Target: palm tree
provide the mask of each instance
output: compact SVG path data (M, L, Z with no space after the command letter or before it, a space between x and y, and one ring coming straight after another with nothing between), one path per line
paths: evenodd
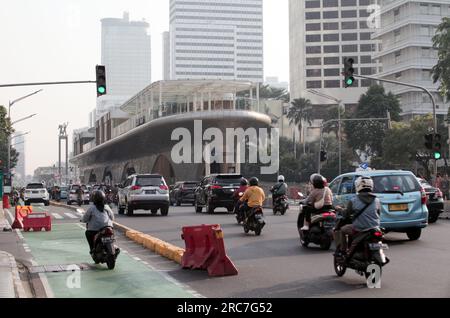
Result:
M303 124L306 120L310 126L312 123L312 105L310 100L304 98L300 98L292 101L287 116L291 125L295 125L298 127L301 134L303 136ZM304 138L302 138L303 147L305 153L305 142Z

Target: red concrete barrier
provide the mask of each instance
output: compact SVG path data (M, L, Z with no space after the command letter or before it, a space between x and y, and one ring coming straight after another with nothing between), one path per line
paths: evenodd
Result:
M41 212L39 213L33 213L26 216L23 220L23 228L25 232L28 232L32 228L34 232L39 231L41 231L44 227L45 231L51 231L51 216L50 216L45 212Z
M15 229L23 229L23 219L27 216L32 213L32 206L16 206L15 209L15 219L12 225L12 228Z
M8 195L4 194L2 199L3 203L3 208L7 209L10 208L9 199Z
M182 267L186 269L207 269L209 276L224 276L237 275L238 271L226 254L225 249L222 230L219 225L200 225L202 226L183 227L182 232L182 238L185 242L186 248L182 258Z

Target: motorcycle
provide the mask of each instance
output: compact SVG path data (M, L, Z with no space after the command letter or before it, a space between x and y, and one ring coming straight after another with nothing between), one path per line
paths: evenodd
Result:
M327 210L321 210L320 213L311 216L311 222L308 231L301 230L304 225L304 221L303 206L307 204L303 199L300 203L299 214L297 222L297 226L300 237L300 241L303 247L307 247L311 243L319 245L322 250L329 250L331 246L333 239L333 230L336 224L336 213L333 209ZM303 194L299 193L300 198L304 198Z
M355 249L353 254L350 259L346 261L345 257L339 253L335 253L334 258L334 268L337 275L341 278L346 272L347 268L355 270L360 276L365 276L368 280L371 275L372 270L371 265L376 265L379 269L379 277L381 277L381 269L391 261L385 255L384 250L388 250L388 245L382 243L383 237L384 235L382 230L378 229L376 229L357 234L365 236Z
M96 264L102 263L106 263L109 270L115 269L116 260L120 252L120 249L114 245L115 240L114 231L112 227L105 227L96 234L94 240L94 249L92 253L92 258Z
M250 231L254 231L256 236L262 235L261 234L261 232L264 226L265 226L265 222L262 207L256 207L252 208L244 214L243 224L244 228L244 231L247 235Z
M285 196L281 196L275 199L273 210L273 214L275 215L279 212L282 214L280 215L284 215L289 208L288 199L287 195L283 195Z

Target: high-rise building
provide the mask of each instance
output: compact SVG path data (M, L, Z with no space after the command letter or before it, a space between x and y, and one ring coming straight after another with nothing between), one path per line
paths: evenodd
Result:
M290 90L292 99L303 97L311 100L313 104L330 104L334 102L306 92L310 89L325 93L348 104L356 104L361 96L373 82L369 80L357 80L352 87L345 89L344 78L342 74L344 57L351 57L355 60L355 72L364 75L375 75L379 66L373 57L378 48L378 42L370 38L376 29L371 16L375 0L289 0L290 25Z
M97 108L99 115L108 109L120 106L129 98L147 86L151 84L151 38L148 32L149 24L144 21L130 21L129 15L126 11L122 19L114 18L106 18L101 20L102 26L102 52L101 63L106 66L107 88L107 95L103 96L98 99Z
M263 35L263 0L258 0L170 0L170 71L172 80L183 79L208 79L241 80L259 82L264 82Z
M437 51L433 49L432 39L436 32L438 25L442 22L442 18L450 16L450 0L381 0L381 28L373 36L382 42L381 50L375 56L383 65L382 71L377 74L378 77L404 82L426 87L433 94L438 107L436 113L446 115L449 104L445 104L438 92L439 83L433 84L431 73L432 69L438 62ZM432 102L427 94L419 89L391 84L384 84L386 89L398 96L400 100L404 118L410 118L416 115L432 113Z
M26 175L25 172L25 137L23 132L17 132L13 134L12 144L19 155L17 164L15 168L15 173L16 177L20 179L24 179Z
M162 33L162 60L163 68L162 72L163 72L162 76L164 81L169 80L170 80L170 32L166 32L168 31Z

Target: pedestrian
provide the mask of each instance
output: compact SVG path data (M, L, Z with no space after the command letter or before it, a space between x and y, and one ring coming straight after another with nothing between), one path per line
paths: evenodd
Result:
M450 179L449 178L448 174L445 174L443 180L442 178L441 189L443 196L444 200L448 200L449 196Z
M438 173L436 176L434 183L434 187L439 188L437 189L442 189L442 178L440 174Z

